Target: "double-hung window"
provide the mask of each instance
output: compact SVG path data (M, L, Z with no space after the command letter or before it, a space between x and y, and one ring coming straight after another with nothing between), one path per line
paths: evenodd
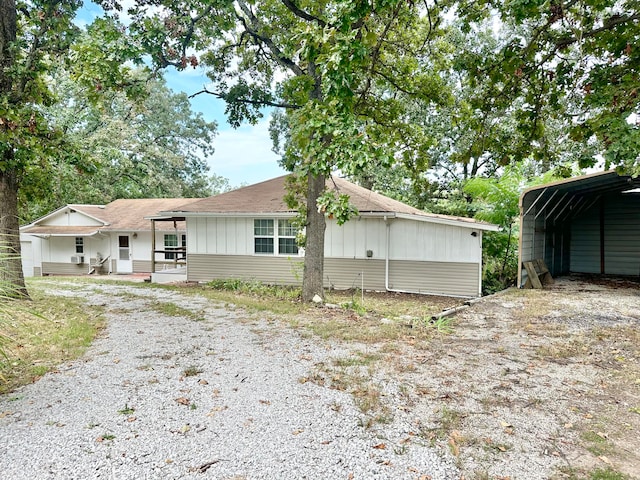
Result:
M78 254L83 254L84 252L84 238L82 237L75 237L75 253Z
M298 248L296 240L296 236L297 230L290 220L278 220L278 253L284 255L298 255Z
M261 254L296 255L298 252L298 247L296 241L296 229L290 220L258 219L254 219L254 253ZM277 244L277 252L275 249Z
M274 254L274 219L254 219L254 252L257 254Z
M184 259L184 248L187 244L187 235L180 235L180 237L174 233L166 233L164 237L164 249L170 251L165 251L164 258L165 260L169 260ZM182 241L178 244L178 238ZM174 252L170 250L176 250Z

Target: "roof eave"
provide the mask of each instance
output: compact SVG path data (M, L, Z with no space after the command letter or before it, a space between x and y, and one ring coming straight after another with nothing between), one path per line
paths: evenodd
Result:
M478 230L489 231L500 231L501 227L498 225L481 222L473 219L465 220L460 220L452 218L440 217L424 215L412 214L398 213L395 215L399 218L414 220L430 223L442 224L461 227Z

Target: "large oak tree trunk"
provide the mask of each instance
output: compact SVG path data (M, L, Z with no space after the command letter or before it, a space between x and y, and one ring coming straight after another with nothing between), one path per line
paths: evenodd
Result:
M324 299L323 288L324 266L324 241L326 225L324 213L318 211L316 201L323 192L325 187L325 177L321 175L314 176L309 173L306 203L307 205L307 224L306 245L304 261L302 295L303 301L308 302L312 300L316 294Z
M0 296L24 297L28 296L24 280L22 268L18 213L18 181L17 176L13 170L4 171L0 170ZM0 163L11 164L10 151L5 151Z
M0 147L0 296L27 296L22 268L19 232L18 207L18 176L15 170L14 154L12 146L5 143ZM15 0L0 0L0 98L10 99L13 93L13 82L11 72L15 60L10 47L16 42L17 26L17 16ZM0 128L8 128L5 122L0 122ZM0 111L0 121L4 119Z

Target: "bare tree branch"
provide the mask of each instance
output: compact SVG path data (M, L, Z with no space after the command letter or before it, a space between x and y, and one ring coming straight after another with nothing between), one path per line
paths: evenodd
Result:
M283 102L276 102L264 99L262 100L256 100L244 98L235 98L233 101L242 103L260 106L267 106L280 108L293 109L300 109L302 106ZM193 98L199 95L204 94L209 94L226 101L226 97L225 93L212 91L205 87L199 91L188 96L188 98Z

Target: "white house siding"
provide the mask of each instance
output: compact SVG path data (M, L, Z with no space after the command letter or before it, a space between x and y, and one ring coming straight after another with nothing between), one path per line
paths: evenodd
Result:
M41 226L101 226L103 223L90 217L78 212L71 212L66 209L48 218L43 222L40 223Z
M389 272L389 288L406 291L464 296L476 296L480 294L482 247L482 232L469 228L394 218L390 221ZM301 282L303 258L280 255L254 255L253 250L253 217L235 218L196 217L187 219L188 238L188 281L197 281L230 278L252 279L275 284L297 284ZM328 221L325 236L325 287L343 288L362 287L371 290L385 290L387 244L387 224L380 218L358 218L339 227L335 221Z
M24 277L34 277L34 263L33 248L32 241L21 241L21 257L23 273Z
M75 240L75 236L55 237L52 236L45 239L40 239L39 241L41 248L41 258L43 263L47 262L51 264L64 263L70 263L71 257L76 255ZM85 264L89 264L91 258L95 257L98 251L105 257L108 253L108 244L105 238L84 237L84 252ZM52 273L46 272L43 269L43 273Z
M393 260L414 260L436 262L474 263L479 264L482 259L482 232L471 228L465 228L451 225L403 219L394 219L390 225L390 241L389 258ZM477 232L474 237L471 232Z
M253 218L200 217L187 219L187 243L189 252L201 254L244 255L253 255Z

